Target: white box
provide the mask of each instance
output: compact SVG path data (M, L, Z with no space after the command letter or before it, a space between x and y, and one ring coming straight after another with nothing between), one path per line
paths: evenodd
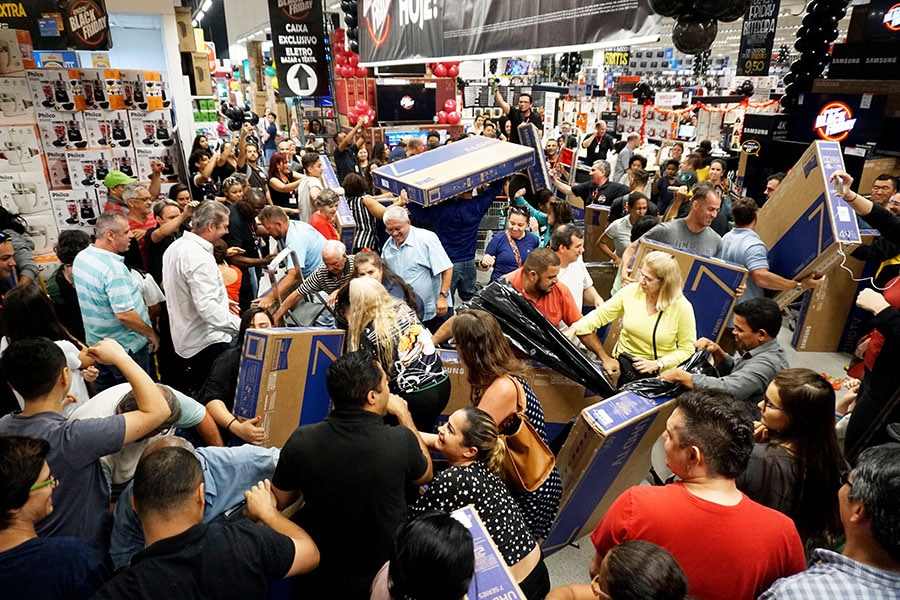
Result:
M139 147L135 148L136 167L136 177L143 181L149 181L152 173L151 162L155 161L163 163L162 181L173 183L179 181L177 149L173 146L168 147L164 146L153 146L149 147Z
M67 151L66 157L71 178L71 188L77 190L97 190L102 188L103 180L109 171L116 170L116 165L120 163L123 157L127 157L128 162L134 161L129 149L113 149L95 150L83 150Z
M80 71L76 69L33 69L26 72L26 78L35 109L40 110L47 110L63 112L80 111L89 108L80 77Z
M131 133L127 111L123 110L110 111L102 110L90 110L83 113L88 139L88 148L105 148L128 147L132 145Z
M39 109L36 111L38 126L40 131L44 149L48 151L61 151L69 149L82 149L87 148L88 144L82 113L74 112L61 112Z
M18 173L34 171L44 173L44 164L41 157L41 151L42 145L38 135L38 128L34 125L14 125L0 128L0 173Z
M148 148L164 146L173 146L175 139L172 129L171 117L168 111L134 111L129 111L129 116L131 131L131 137L135 148Z
M31 124L36 123L33 100L26 79L19 77L2 77L0 81L0 124L4 125L11 124Z
M46 160L50 184L51 188L69 188L71 185L71 179L69 174L65 151L49 151L44 154Z
M50 210L51 206L49 192L46 181L42 172L33 171L14 174L15 181L12 185L12 189L9 195L4 197L2 201L3 207L13 214L19 214L24 216L44 212Z
M80 229L90 234L94 233L94 226L98 215L102 213L98 192L91 190L54 190L50 191L53 212L59 231L75 229Z
M54 213L49 208L42 212L35 214L29 214L25 216L26 228L26 232L32 240L35 246L33 252L35 256L42 255L53 254L55 246L58 240L58 230Z

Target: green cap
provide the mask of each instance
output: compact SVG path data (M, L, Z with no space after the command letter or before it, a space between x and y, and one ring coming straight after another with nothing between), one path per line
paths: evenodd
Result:
M137 181L138 180L125 174L120 171L110 171L103 180L104 185L108 188L112 188L119 185L127 185Z

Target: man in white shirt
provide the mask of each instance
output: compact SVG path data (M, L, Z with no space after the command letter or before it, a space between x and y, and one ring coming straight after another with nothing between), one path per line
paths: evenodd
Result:
M600 306L603 302L602 298L594 287L593 282L582 258L584 250L584 236L582 230L574 226L568 225L561 225L555 229L550 239L550 248L559 256L561 264L558 279L568 287L580 312L585 302L591 306Z
M185 362L179 381L174 383L177 388L192 397L197 397L197 392L208 376L213 360L227 348L232 338L238 332L240 320L237 314L237 306L229 303L223 279L213 256L213 244L228 232L229 210L222 204L215 202L203 202L193 211L192 230L176 241L166 250L163 259L163 281L166 289L174 349Z

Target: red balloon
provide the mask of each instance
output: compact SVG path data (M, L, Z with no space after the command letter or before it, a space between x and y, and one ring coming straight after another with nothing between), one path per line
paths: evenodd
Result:
M375 119L376 114L374 110L375 109L369 108L367 112L366 113L370 120L370 121L374 121Z
M368 69L365 67L357 66L355 69L355 76L361 78L362 78L366 77L368 73Z
M342 27L341 29L337 29L333 31L332 38L336 41L337 41L345 39L345 31Z
M457 107L455 100L451 98L446 100L443 106L445 111L448 113L455 111Z
M453 124L458 124L461 119L461 114L455 111L447 113L447 119L448 123Z
M447 69L443 64L439 63L434 66L432 70L433 74L437 77L445 77L447 74Z
M359 61L359 55L354 53L350 53L347 58L349 65L354 67L354 68L358 65Z
M335 70L340 75L338 76L346 78L348 75L347 76L347 71L349 67L341 66L337 66Z
M366 99L360 98L362 99L357 100L355 104L356 110L361 113L365 113L369 109L369 105Z
M439 111L437 115L439 124L447 124L448 120L448 116L447 112L443 111Z
M458 76L459 74L459 69L457 65L453 63L448 69L448 76L454 78Z
M351 109L348 113L348 120L351 125L356 125L359 119L359 115L356 110Z

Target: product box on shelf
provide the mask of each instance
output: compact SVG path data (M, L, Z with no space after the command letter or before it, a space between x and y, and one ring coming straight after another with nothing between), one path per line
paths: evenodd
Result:
M139 147L135 148L135 154L137 171L135 176L142 181L150 181L152 173L152 162L162 163L161 182L176 182L179 180L177 151L175 147L169 146L150 147Z
M103 190L103 179L113 170L122 170L115 167L124 160L129 164L133 164L133 156L130 149L110 149L96 150L95 149L68 151L66 155L68 169L72 181L71 186L73 190Z
M176 32L178 39L178 47L180 52L194 52L197 50L194 33L192 11L190 7L183 7L178 6L174 7L176 23Z
M42 145L37 127L33 125L13 125L0 128L0 173L18 173L34 171L44 172L44 165L41 154Z
M76 69L30 69L25 73L34 107L38 110L45 110L66 112L83 110L89 106L80 77L80 71Z
M841 260L841 252L848 255L861 240L855 213L836 193L831 177L834 172L845 169L839 142L814 141L759 211L756 231L768 249L769 269L782 277L799 280L813 273L823 273ZM783 308L801 293L792 289L777 293L774 299Z
M102 209L97 190L51 190L50 193L53 212L59 230L80 229L91 234Z
M161 73L154 71L132 70L121 70L123 93L125 108L131 110L163 110L162 88Z
M248 330L245 336L234 407L234 413L237 417L249 419L262 416L260 426L266 430L265 447L282 447L298 425L320 422L327 416L330 408L330 399L326 385L326 371L342 352L344 331L315 327L277 328L265 330Z
M40 213L35 213L24 215L26 232L34 244L33 255L37 256L53 254L55 246L58 240L58 230L55 217L52 210L48 209Z
M71 186L71 179L69 174L65 151L47 151L44 155L47 165L49 180L51 188L67 188Z
M580 414L557 458L557 466L563 483L563 492L558 512L553 526L541 545L545 555L551 554L591 532L616 498L626 489L641 482L650 470L650 450L665 429L666 421L674 409L674 400L669 398L649 399L630 392L622 392L586 408Z
M126 108L125 104L124 89L120 71L116 69L81 69L80 74L88 109L117 110L122 110Z
M4 175L4 184L6 188L0 200L0 204L11 213L25 216L46 211L51 208L49 192L43 171L29 171L31 172L11 173Z
M476 136L383 166L372 172L376 187L398 194L405 188L411 201L426 206L435 204L481 185L491 182L531 166L534 161L534 151L530 148L484 137Z
M736 289L746 280L747 270L739 265L730 262L681 249L648 239L642 238L634 257L635 272L647 254L653 251L662 251L674 257L679 267L683 280L683 292L694 308L697 336L717 341L727 324L736 300Z
M91 110L82 112L87 132L89 148L105 148L128 147L132 145L131 133L128 114L125 110Z
M49 151L63 151L69 149L85 149L88 145L88 139L83 118L83 112L59 112L42 109L37 109L36 113L38 127L40 131L44 150Z
M32 124L36 122L33 100L26 79L22 77L1 77L0 82L0 125L17 124Z
M191 95L200 96L211 96L213 93L213 88L210 71L210 65L207 52L181 52L182 62L182 72L188 76Z
M36 68L33 52L33 47L30 32L26 30L8 29L0 29L0 75L22 75L26 69L32 69Z
M168 111L139 111L131 110L129 114L131 137L135 148L142 148L166 146L174 146L175 140L170 114Z

